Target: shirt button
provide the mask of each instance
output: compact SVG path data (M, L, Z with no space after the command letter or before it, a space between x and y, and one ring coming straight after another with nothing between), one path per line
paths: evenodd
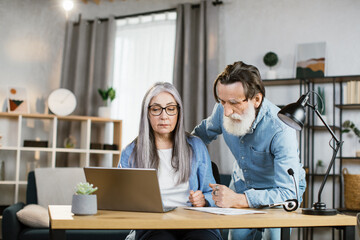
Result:
M247 172L246 168L244 171L245 172Z
M244 159L244 157L241 157L241 159Z
M244 142L245 141L241 141L242 145Z

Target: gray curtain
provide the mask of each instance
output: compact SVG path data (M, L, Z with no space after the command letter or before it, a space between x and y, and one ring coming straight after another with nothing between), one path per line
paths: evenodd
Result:
M66 88L74 92L77 99L77 106L73 114L76 115L97 116L98 107L102 105L102 101L97 91L100 88L106 88L111 85L113 70L113 66L116 24L114 17L110 17L107 21L100 21L96 19L91 22L82 19L78 24L69 22L67 26L61 83L61 87Z
M77 101L77 106L72 115L93 116L97 116L98 107L102 106L103 102L98 92L98 88L106 88L112 85L113 65L115 42L116 23L114 17L110 17L107 21L101 21L97 19L92 21L86 20L82 20L78 23L68 22L67 24L64 48L62 71L60 87L69 89L75 94ZM80 122L63 122L58 122L59 134L57 139L58 147L62 147L65 138L69 137L70 135L76 137L78 147L80 144L81 135L80 128L81 130ZM78 165L79 156L70 154L67 156L63 155L64 163L57 162L60 166L65 165L69 166ZM97 139L97 135L104 134L100 132L92 131L91 139ZM73 158L78 160L71 160Z
M174 84L178 90L183 100L184 106L185 129L190 132L204 119L210 115L214 106L215 102L213 95L213 83L216 77L219 73L218 68L218 11L220 6L213 6L210 0L206 1L201 1L200 5L182 4L178 6L177 11L176 40L175 51L174 74ZM212 162L217 164L221 173L223 173L220 158L220 141L216 140L208 147Z
M191 132L195 126L199 124L201 120L207 117L211 112L215 102L213 97L212 90L213 83L218 73L218 7L212 5L211 1L201 1L200 5L182 4L178 6L177 11L176 40L175 51L174 74L174 84L182 97L184 104L185 126L187 131Z

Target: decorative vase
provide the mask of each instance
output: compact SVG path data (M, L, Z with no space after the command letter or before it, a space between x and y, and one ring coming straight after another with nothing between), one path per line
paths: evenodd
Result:
M320 166L316 166L315 171L316 174L325 174L326 173L326 169L325 166L322 166L318 165Z
M75 214L76 215L93 215L97 213L97 198L95 194L89 195L80 195L74 194L72 198L72 208L71 212Z
M276 79L277 75L275 70L271 70L271 69L267 71L266 76L267 79Z
M111 116L111 108L108 106L101 106L100 108L99 106L98 112L98 116L104 118L110 118Z

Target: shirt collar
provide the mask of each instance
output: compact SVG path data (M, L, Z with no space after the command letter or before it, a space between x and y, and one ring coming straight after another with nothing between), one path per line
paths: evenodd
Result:
M251 131L248 133L252 133L256 128L256 127L260 121L261 121L265 114L268 108L268 104L269 104L267 99L264 97L261 105L257 115L251 127Z

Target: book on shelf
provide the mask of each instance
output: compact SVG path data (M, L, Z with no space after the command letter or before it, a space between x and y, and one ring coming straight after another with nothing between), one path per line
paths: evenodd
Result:
M346 85L343 90L344 100L346 101L342 101L346 104L360 104L360 81L348 81Z

